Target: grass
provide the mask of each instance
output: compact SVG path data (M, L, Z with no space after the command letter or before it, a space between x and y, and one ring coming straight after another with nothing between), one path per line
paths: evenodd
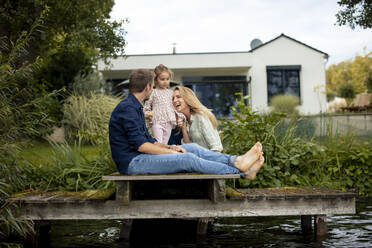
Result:
M54 157L55 149L50 143L37 141L38 142L32 142L26 146L23 147L19 155L28 161L36 165L48 166L52 166ZM88 158L93 158L99 156L99 147L92 145L82 145L81 149L84 156Z

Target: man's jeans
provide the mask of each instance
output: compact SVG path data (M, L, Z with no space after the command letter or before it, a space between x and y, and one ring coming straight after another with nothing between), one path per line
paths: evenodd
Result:
M195 143L183 144L182 146L187 152L178 154L159 154L161 155L143 154L139 155L132 159L128 168L128 174L163 174L182 173L189 172L211 174L239 174L244 176L244 173L240 172L234 165L234 163L236 156L213 152L200 146Z

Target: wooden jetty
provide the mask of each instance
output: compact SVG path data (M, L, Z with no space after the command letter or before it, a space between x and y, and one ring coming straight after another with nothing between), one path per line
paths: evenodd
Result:
M259 189L240 189L226 194L225 179L239 178L239 175L186 174L158 175L125 175L113 174L103 177L103 180L115 181L117 185L116 194L106 199L95 199L91 197L81 197L61 195L48 193L27 195L8 199L21 204L21 214L37 221L54 220L119 219L126 220L126 228L130 227L131 221L137 219L164 219L168 218L191 219L198 219L199 223L197 233L201 235L205 234L208 222L217 217L286 216L301 216L301 225L303 232L309 232L313 230L317 237L323 236L327 233L326 215L333 214L355 214L355 199L358 194L323 188L297 188L291 187ZM201 191L195 194L195 189ZM123 237L129 235L123 233Z

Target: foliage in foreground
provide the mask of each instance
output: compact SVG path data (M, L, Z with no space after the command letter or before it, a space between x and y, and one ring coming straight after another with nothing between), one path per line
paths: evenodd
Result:
M97 146L97 154L94 156L87 156L83 154L81 142L75 142L75 145L61 144L52 144L53 148L53 153L52 160L50 165L32 163L32 161L25 161L22 167L28 169L24 171L27 173L27 185L31 188L41 191L80 191L96 189L98 190L111 188L115 185L112 182L102 181L101 177L104 175L110 174L116 171L115 165L111 158L111 153L107 143Z
M0 138L1 142L0 147L0 214L0 240L5 238L14 233L20 236L24 236L28 233L32 231L32 222L21 217L19 217L17 205L6 201L8 195L24 188L26 175L23 170L19 167L19 160L17 153L19 147L15 144L15 140L21 138L39 136L41 129L47 129L53 121L44 110L45 106L52 101L54 93L43 95L41 89L33 87L34 79L34 74L40 67L41 60L37 59L33 62L26 62L22 59L26 54L35 33L42 24L47 11L43 11L42 14L32 26L29 32L23 31L18 37L14 43L10 42L5 37L0 37ZM0 242L0 247L4 244Z
M332 126L329 127L327 139L321 143L311 139L306 139L299 137L296 122L291 122L285 131L280 129L284 126L282 116L271 114L264 116L252 111L250 107L244 104L242 97L237 105L237 109L233 109L235 120L225 120L222 124L222 139L225 153L240 154L250 149L256 141L262 141L266 162L255 180L251 181L244 179L239 179L239 187L269 187L292 186L323 186L347 190L355 187L361 194L372 194L372 183L369 179L372 175L372 142L367 142L361 145L354 141L351 136L347 136L340 134L333 134Z

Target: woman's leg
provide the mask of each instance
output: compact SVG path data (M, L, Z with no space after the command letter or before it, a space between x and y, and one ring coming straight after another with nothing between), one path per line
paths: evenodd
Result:
M183 144L182 146L186 151L194 154L203 159L211 161L215 161L221 163L234 167L234 163L236 156L229 155L227 154L214 152L203 147L195 143L189 143L187 144Z
M184 172L190 172L210 174L239 174L243 176L245 175L236 168L220 162L205 160L192 153L188 152L187 153L173 154L160 154L162 155L143 154L139 155L132 160L129 165L128 170L128 174L167 174Z
M262 144L258 141L250 150L243 155L239 156L233 156L226 154L213 152L205 148L200 146L195 143L191 143L182 145L183 148L188 152L195 154L199 157L207 160L220 162L236 168L243 172L247 171L259 158L262 154Z

